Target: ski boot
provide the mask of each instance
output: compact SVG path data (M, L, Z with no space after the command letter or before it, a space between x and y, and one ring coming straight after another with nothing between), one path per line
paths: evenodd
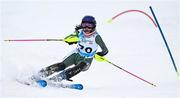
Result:
M58 72L65 69L65 65L62 61L61 63L58 63L54 64L42 69L36 74L32 76L32 79L36 81L47 78L49 76L56 72Z
M65 71L62 72L48 79L49 80L55 82L60 82L65 79L66 79L66 76Z

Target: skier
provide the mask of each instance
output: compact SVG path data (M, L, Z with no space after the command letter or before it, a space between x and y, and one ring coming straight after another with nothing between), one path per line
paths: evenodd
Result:
M63 80L67 80L72 81L71 78L72 77L83 71L84 71L88 70L95 55L95 54L101 57L101 56L105 56L108 52L108 50L100 35L97 33L96 28L96 21L94 17L92 16L87 15L82 18L82 21L80 25L76 26L75 31L74 33L64 38L64 41L70 45L75 44L77 44L77 48L74 50L72 52L69 56L65 58L62 62L51 65L47 67L41 69L38 73L38 79L37 76L32 77L36 80L46 78L56 72L60 72L60 71L62 72L48 79L58 82L60 82ZM99 45L102 51L101 52L97 52L98 46ZM72 65L76 65L74 67L68 68L68 67Z

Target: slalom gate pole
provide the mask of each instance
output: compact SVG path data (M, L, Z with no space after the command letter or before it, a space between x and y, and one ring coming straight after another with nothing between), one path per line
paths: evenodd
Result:
M157 27L157 25L151 16L146 13L146 12L139 10L128 10L121 12L118 14L114 16L106 22L111 23L113 22L111 21L113 21L118 17L124 15L124 14L133 12L140 13L146 16L151 20L155 27Z
M149 7L154 18L157 24L157 25L162 37L167 49L170 56L172 62L175 70L177 74L178 77L179 75L179 74L178 70L176 66L176 64L173 57L170 49L167 42L162 30L159 23L153 10L151 6Z
M15 41L21 42L26 41L64 41L64 39L10 39L6 40L3 41L10 41L8 42Z
M117 68L118 68L131 75L149 84L155 87L156 87L156 85L138 76L122 68L111 62L106 59L105 61L114 66Z

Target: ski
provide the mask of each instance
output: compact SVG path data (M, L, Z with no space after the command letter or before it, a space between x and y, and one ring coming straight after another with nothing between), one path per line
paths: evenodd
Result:
M46 86L58 88L65 88L78 90L82 90L83 89L83 85L81 84L67 84L58 82L54 82L45 80L40 80L33 82L35 83L30 83L30 82L17 79L16 80L17 82L24 85L35 87L40 87L45 88Z
M54 82L50 81L42 80L38 80L37 82L39 86L44 87L48 86L60 88L68 88L72 89L81 90L83 89L83 85L81 84L67 84Z

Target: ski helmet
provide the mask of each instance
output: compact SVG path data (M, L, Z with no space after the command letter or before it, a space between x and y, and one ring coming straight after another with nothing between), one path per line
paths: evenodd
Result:
M82 20L81 25L81 27L83 23L89 23L93 25L92 29L95 29L96 25L96 21L94 17L89 15L85 16L84 16Z

